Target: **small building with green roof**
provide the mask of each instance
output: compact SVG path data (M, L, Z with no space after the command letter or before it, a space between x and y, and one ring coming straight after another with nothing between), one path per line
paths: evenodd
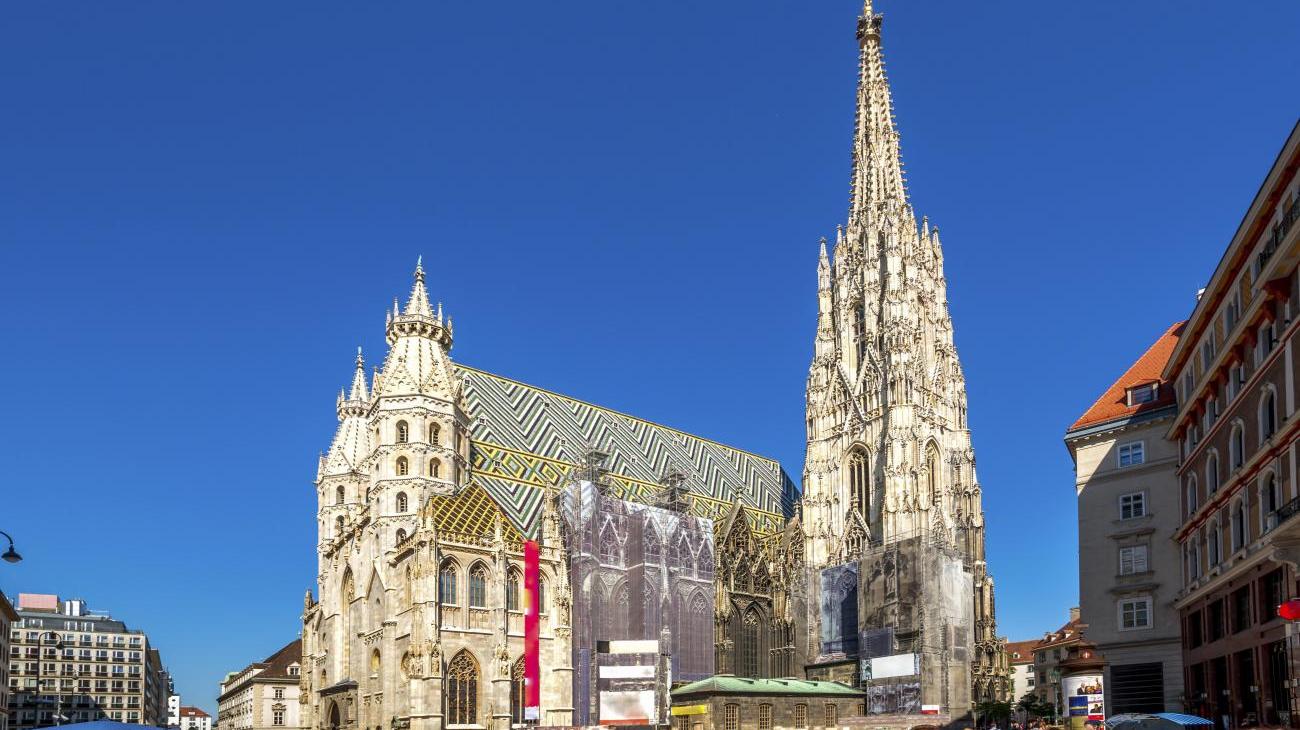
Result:
M672 712L675 727L684 730L737 730L741 729L776 730L807 728L839 728L843 718L863 715L866 693L837 682L790 679L765 679L738 677L731 675L717 675L678 687L671 692Z

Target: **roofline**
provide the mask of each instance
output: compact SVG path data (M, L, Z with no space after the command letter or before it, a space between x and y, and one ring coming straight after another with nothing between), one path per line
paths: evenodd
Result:
M1246 227L1252 220L1265 195L1276 183L1274 176L1283 168L1282 164L1288 150L1292 150L1292 156L1300 156L1300 119L1297 119L1247 208L1228 245L1215 267L1202 295L1197 301L1186 322L1190 331L1177 343L1162 373L1163 378L1169 381L1188 355L1188 348L1192 347L1191 342L1199 342L1209 301L1213 299L1217 308L1218 300L1210 295L1222 289L1225 264L1237 255L1246 242L1244 237L1252 231Z
M1140 424L1166 417L1171 417L1177 414L1178 406L1176 402L1158 408L1118 417L1097 423L1069 430L1065 433L1064 440L1068 443L1075 440L1107 431Z
M458 362L453 366L542 392L572 402L668 431L753 457L772 464L781 472L786 472L778 460L759 454L656 422L560 393L495 373Z

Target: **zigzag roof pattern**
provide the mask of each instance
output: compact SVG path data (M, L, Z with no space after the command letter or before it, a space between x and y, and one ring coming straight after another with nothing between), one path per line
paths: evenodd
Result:
M523 534L533 535L539 524L545 486L557 486L567 471L580 462L587 449L594 448L609 454L603 465L609 470L608 482L615 496L632 501L652 503L661 489L659 483L663 475L674 470L684 473L691 498L691 513L716 520L724 516L736 498L746 505L755 532L766 535L779 530L792 509L794 485L777 461L458 363L455 367L463 381L466 407L471 418L472 480L486 490Z

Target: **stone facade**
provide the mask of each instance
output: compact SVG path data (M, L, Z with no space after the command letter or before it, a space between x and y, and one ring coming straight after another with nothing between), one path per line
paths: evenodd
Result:
M863 693L832 682L797 680L758 680L721 676L716 678L690 684L672 691L672 703L675 715L672 727L682 730L738 730L743 727L764 730L803 728L829 729L842 727L847 718L862 717Z
M807 559L813 568L850 564L872 554L895 565L902 549L904 564L934 564L940 554L958 557L969 580L969 618L956 619L941 627L931 624L924 636L899 626L892 615L879 615L879 625L862 624L861 629L895 632L899 643L882 651L931 653L930 663L952 667L966 687L959 690L948 680L921 693L938 697L958 715L967 710L972 699L1005 698L1009 683L996 631L993 583L984 563L984 518L968 424L964 378L953 341L939 232L923 219L919 226L907 194L881 48L881 19L867 1L859 23L860 61L851 203L847 224L838 229L832 260L823 241L817 270L819 310L814 351L807 382L807 448L801 509ZM898 598L935 604L944 596L927 592ZM882 569L879 561L863 565L863 576ZM863 604L861 616L877 613L877 605ZM952 646L946 659L931 652Z

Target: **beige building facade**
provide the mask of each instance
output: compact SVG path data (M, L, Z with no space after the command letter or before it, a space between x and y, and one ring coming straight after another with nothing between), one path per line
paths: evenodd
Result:
M1296 379L1300 364L1300 298L1300 128L1298 124L1282 147L1200 297L1162 376L1178 388L1178 408L1167 433L1177 451L1181 522L1174 534L1182 556L1182 586L1174 606L1181 614L1187 702L1190 709L1225 726L1274 725L1299 726L1294 628L1276 615L1277 604L1295 595L1300 539L1297 463L1300 447L1300 419L1296 419Z
M301 727L300 686L302 679L302 642L295 640L262 661L255 662L238 671L228 674L219 687L217 725L220 730L297 730ZM211 722L211 718L193 708L182 707L180 711L181 727L185 730L193 726Z
M10 679L11 664L6 658L10 656L11 634L11 628L19 618L13 605L4 593L0 591L0 730L8 730L11 700Z
M1177 471L1179 459L1177 447L1164 439L1177 411L1174 387L1161 376L1185 326L1180 322L1170 327L1129 367L1067 431L1065 441L1075 465L1079 546L1079 581L1081 620L1090 639L1107 662L1103 679L1108 713L1183 711L1181 622L1174 604L1182 585L1179 547L1169 538L1181 523L1181 502Z

